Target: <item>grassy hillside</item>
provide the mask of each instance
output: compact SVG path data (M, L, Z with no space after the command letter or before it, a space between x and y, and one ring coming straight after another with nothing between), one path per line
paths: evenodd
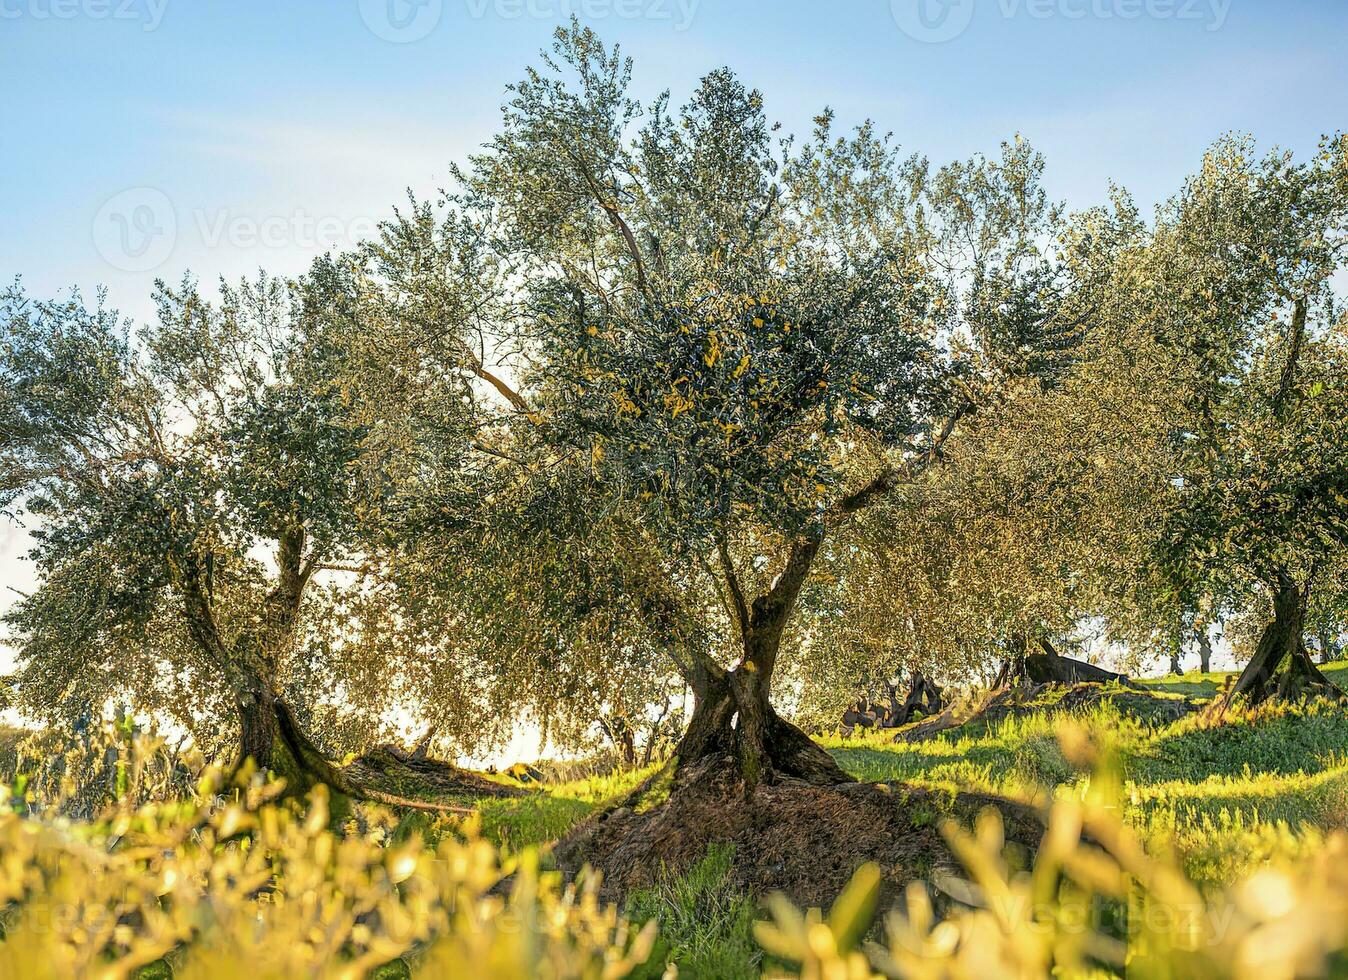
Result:
M848 772L863 781L912 784L953 795L957 791L992 793L1035 804L1085 797L1102 770L1117 775L1120 816L1153 853L1173 859L1199 887L1212 891L1247 878L1260 867L1289 865L1324 848L1327 833L1348 826L1348 713L1334 707L1276 708L1229 719L1220 727L1205 727L1197 713L1168 724L1128 710L1136 704L1123 697L1081 710L1061 709L1049 700L1025 714L917 743L895 742L892 731L822 739L823 743ZM757 975L757 956L745 960L744 949L756 949L750 935L752 899L732 892L725 855L713 852L703 864L634 897L628 904L633 917L659 919L668 953L692 976ZM482 806L484 832L496 842L515 847L554 839L584 817L626 796L648 771L555 786L528 800L492 800ZM1228 682L1228 673L1194 673L1141 682L1159 697L1207 702ZM1325 668L1340 685L1348 682L1348 662ZM725 972L732 962L745 962L739 974Z
M1070 721L1073 735L1113 760L1123 778L1123 817L1154 848L1173 847L1189 875L1199 882L1228 883L1255 863L1277 855L1293 857L1320 840L1320 832L1348 825L1348 715L1335 709L1275 710L1206 730L1193 718L1155 728L1108 705L1080 713L1048 713L1004 720L981 734L908 744L872 737L829 740L827 744L848 771L861 780L906 782L957 790L983 791L1031 801L1080 795L1092 774L1067 759L1062 743L1064 721Z
M1274 848L1295 850L1298 836L1348 825L1348 715L1335 709L1271 710L1206 729L1194 716L1165 725L1106 703L1085 711L1055 711L1049 702L1039 712L994 723L978 734L953 734L918 743L895 742L889 731L821 740L849 773L863 781L910 783L933 788L993 793L1029 802L1080 792L1090 773L1066 759L1060 739L1065 718L1073 721L1076 736L1111 758L1123 774L1127 817L1154 844L1172 842L1190 862L1191 874L1225 877L1239 866L1213 857L1229 848L1254 860ZM481 804L484 834L505 846L518 847L555 840L581 819L626 795L653 770L562 783L524 800L492 800ZM1144 680L1140 683L1163 697L1209 700L1233 674L1197 673ZM1348 661L1324 668L1335 682L1348 687Z
M58 955L75 972L113 953L148 969L118 976L245 975L244 959L219 961L221 941L242 957L288 955L299 970L332 957L383 965L375 976L441 975L493 957L507 976L536 976L544 961L567 962L558 976L587 976L599 961L649 959L632 976L659 977L674 962L681 977L872 976L838 973L866 927L882 869L856 861L841 870L856 877L819 936L799 913L736 876L738 848L713 834L703 861L672 868L623 897L623 917L601 908L594 880L576 893L535 872L549 866L548 846L590 816L623 804L639 813L665 800L668 769L654 768L547 784L521 783L521 797L459 800L476 813L471 819L373 811L346 828L332 827L321 804L306 820L267 805L269 789L255 788L224 809L185 802L86 823L23 819L20 797L0 809L0 850L23 856L0 881L18 901L0 921L0 973L39 976L33 959ZM934 939L904 939L902 930L922 920L959 934L964 975L994 975L1016 961L1028 977L1062 961L1086 934L1068 927L1073 909L1090 911L1091 946L1078 949L1095 977L1100 962L1152 964L1164 975L1264 976L1249 950L1281 949L1246 940L1260 928L1302 957L1303 975L1348 975L1348 836L1348 757L1348 711L1333 705L1269 708L1209 725L1196 710L1173 722L1171 705L1201 705L1227 682L1227 674L1190 675L1145 681L1155 699L1117 685L1093 689L1087 707L1051 687L999 720L973 722L923 742L896 741L893 731L820 740L850 774L892 796L913 832L951 845L907 873L938 882L934 918L925 898L869 933L886 944L879 954L903 958L914 941L925 951L899 975L929 975ZM116 907L128 939L30 934L51 896L85 893L81 917ZM1146 918L1152 902L1164 913L1201 914L1206 932L1185 932L1184 921L1138 935L1128 931ZM1004 822L983 812L976 834L961 833L989 800L1009 822L1014 812L1031 815L1032 837L1003 837ZM990 888L1024 903L1002 918L966 900ZM295 944L312 915L329 923L327 946ZM502 873L514 876L514 895L504 907L496 883ZM1054 881L1047 906L1028 900L1043 879ZM290 897L329 890L323 908ZM416 885L392 889L389 876L415 875ZM1328 668L1339 683L1348 682L1348 662ZM1046 814L1050 829L1043 834L1034 813ZM280 898L254 890L267 880ZM512 915L534 924L522 935ZM996 951L996 968L976 958Z

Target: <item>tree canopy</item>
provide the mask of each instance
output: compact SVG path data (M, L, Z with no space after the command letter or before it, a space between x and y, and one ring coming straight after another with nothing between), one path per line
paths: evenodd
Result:
M412 198L349 254L322 257L293 282L262 275L205 297L192 280L157 287L158 322L133 329L98 297L32 301L15 285L0 301L0 506L34 525L40 586L6 617L19 651L21 704L45 719L69 718L123 696L303 782L343 780L329 757L368 746L415 719L439 748L462 753L493 744L524 714L570 745L601 729L633 759L635 730L671 715L685 687L694 697L678 753L681 767L732 765L748 782L783 775L826 783L847 778L776 706L836 708L858 680L916 667L943 678L991 677L1000 662L1095 631L1141 662L1227 622L1260 638L1234 697L1326 687L1302 638L1333 647L1344 626L1348 326L1340 294L1348 234L1348 141L1330 136L1310 162L1227 137L1149 221L1120 188L1102 206L1070 214L1043 190L1044 159L1018 135L990 155L935 165L868 122L845 130L825 108L799 139L771 121L762 95L724 68L706 74L680 106L667 93L642 106L629 95L631 62L574 23L509 92L497 133L432 201Z

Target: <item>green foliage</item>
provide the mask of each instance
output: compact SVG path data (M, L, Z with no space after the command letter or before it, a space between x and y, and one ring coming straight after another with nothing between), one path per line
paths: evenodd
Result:
M758 898L733 891L727 850L631 899L642 930L598 903L592 878L566 887L539 871L537 849L652 779L633 809L644 816L676 792L675 761L653 769L681 725L685 685L722 727L701 745L735 748L747 783L770 782L783 722L768 715L778 661L806 718L831 722L853 691L911 666L959 683L1043 640L1081 641L1089 624L1140 662L1222 628L1239 652L1270 636L1268 672L1307 641L1333 656L1348 622L1348 318L1341 292L1348 251L1348 137L1330 136L1307 162L1228 136L1150 220L1119 190L1105 206L1067 215L1043 190L1044 159L1018 136L992 154L933 166L868 122L842 133L826 109L802 139L780 134L759 94L725 68L706 73L683 102L633 100L630 63L575 20L508 95L497 132L434 203L414 199L348 255L322 258L294 282L262 274L207 299L192 280L155 286L156 322L134 327L97 297L33 301L16 285L0 293L0 513L31 524L37 588L5 613L19 665L2 698L50 727L0 758L14 785L0 816L0 965L7 974L245 971L263 962L279 974L402 972L618 977L638 967L661 927L665 954L688 975L751 975L764 962L749 937ZM864 735L825 743L852 774L938 789L940 804L913 804L912 826L940 821L956 791L979 790L1051 807L1051 830L1031 871L1003 862L997 817L945 832L973 880L935 883L968 906L939 920L921 886L887 922L887 944L861 952L881 874L866 866L827 917L772 898L762 947L809 977L1023 975L1094 970L1251 975L1263 936L1313 968L1342 967L1343 869L1304 863L1317 852L1344 857L1348 729L1342 707L1284 706L1166 724L1163 698L1141 715L1112 687L1090 711L1066 711L1051 688L1018 715L912 745ZM630 770L478 803L474 822L329 809L320 789L306 813L276 805L276 784L192 787L202 759L239 748L301 790L337 775L319 759L393 737L393 717L415 716L441 751L488 746L523 716L570 749L607 736ZM121 716L106 732L95 721L126 697L191 735L190 759ZM1157 694L1215 699L1229 679L1206 674L1152 683ZM1175 926L1123 937L1118 917L1188 909ZM1237 932L1210 936L1192 914L1231 915ZM802 743L790 747L799 775L829 763ZM1068 930L1080 909L1108 910L1110 921ZM487 894L504 872L516 875L511 900Z
M904 913L889 916L881 943L858 945L871 930L875 882L862 874L828 915L795 913L780 898L766 901L772 923L755 925L764 896L744 895L731 884L732 851L716 846L695 867L630 896L623 918L536 875L535 847L563 834L580 819L629 795L654 769L552 784L525 798L481 801L476 819L426 824L360 808L337 830L330 829L321 791L307 813L273 804L276 787L255 782L222 797L210 779L176 803L145 807L135 801L155 787L139 776L92 821L54 820L60 781L35 781L0 814L0 867L26 868L20 889L6 877L0 965L37 977L95 963L117 977L142 961L176 976L227 975L247 957L284 962L302 975L353 975L380 962L396 976L468 968L487 976L591 976L589 964L608 963L609 975L659 976L671 961L684 977L793 976L815 976L946 976L971 956L987 970L1018 962L1027 976L1040 976L1048 963L1117 964L1126 943L1134 970L1209 970L1240 977L1257 945L1241 936L1279 928L1277 955L1338 955L1336 890L1343 813L1348 812L1348 763L1341 751L1346 717L1340 708L1263 708L1220 730L1185 721L1164 727L1130 718L1108 703L1085 711L1045 712L1007 719L971 736L913 744L883 742L874 736L831 741L833 753L857 775L958 791L1002 792L1051 805L1054 822L1029 880L1004 863L990 817L972 838L951 827L943 804L910 814L913 824L941 821L977 890L944 876L932 884L959 903L937 916L924 890L909 890ZM162 749L152 739L107 729L132 773L153 773ZM30 916L73 893L84 897L55 931L31 932ZM296 943L311 914L297 895L324 895L325 941ZM648 923L636 950L653 949L644 967L622 954L633 933L623 922ZM512 900L485 897L504 872L517 875ZM459 876L452 904L468 917L445 916L447 869ZM1060 872L1067 877L1045 902L1026 898ZM1084 908L1098 910L1087 932L1063 931ZM406 858L413 872L391 889L387 881ZM127 929L99 927L114 906ZM517 915L540 930L521 937ZM906 957L923 949L925 973ZM1092 843L1083 846L1071 835L1084 828ZM1120 891L1116 866L1134 882ZM1004 888L999 905L979 902Z
M497 851L468 824L429 849L418 835L393 840L389 816L374 811L340 833L330 830L325 791L318 789L303 811L275 804L280 787L255 781L222 800L211 797L210 776L200 799L122 811L106 821L71 826L17 815L7 806L0 808L0 923L0 972L7 976L54 977L163 975L167 964L175 977L361 977L375 970L397 975L458 976L589 978L626 976L650 955L657 927L634 929L612 908L599 905L592 878L563 888L554 876L539 873L531 851L513 864L515 880L508 899L487 895L505 869Z

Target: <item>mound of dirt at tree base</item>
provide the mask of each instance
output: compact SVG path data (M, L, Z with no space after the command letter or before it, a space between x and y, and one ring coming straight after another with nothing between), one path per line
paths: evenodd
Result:
M991 691L971 703L950 706L940 714L898 731L894 737L895 742L918 742L941 735L963 736L980 734L993 724L1012 717L1024 717L1037 714L1079 711L1109 702L1122 713L1152 724L1169 724L1201 709L1202 703L1183 697L1170 697L1133 687L1087 682L1070 685L1052 683L1015 685Z
M655 806L625 806L591 818L558 843L552 854L560 870L571 875L587 864L603 873L603 898L620 902L633 891L654 884L662 874L683 873L705 857L713 843L734 846L730 885L751 895L782 892L800 907L830 907L862 863L875 862L882 870L881 910L900 904L907 883L959 869L938 829L942 819L949 816L967 825L987 805L1002 810L1007 839L1033 852L1042 837L1043 824L1035 809L999 797L977 794L945 794L899 784L853 783L823 787L789 779L760 784L747 796L731 759L702 761L694 773L682 772L667 799Z

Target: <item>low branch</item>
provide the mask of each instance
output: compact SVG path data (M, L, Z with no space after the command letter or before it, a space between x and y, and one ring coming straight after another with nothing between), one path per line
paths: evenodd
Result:
M896 487L914 479L940 458L942 448L953 432L958 421L971 411L971 406L965 404L955 410L946 420L925 453L907 461L902 467L886 467L867 484L840 499L833 509L835 515L846 516L868 507Z
M522 395L484 365L481 359L470 349L464 344L464 350L467 357L469 370L476 376L487 383L509 402L513 408L521 414L532 415L532 409L528 402Z
M319 563L314 568L315 571L346 573L365 576L372 573L373 569L371 565L356 566L352 565L335 564Z
M504 461L509 462L526 470L531 471L535 468L524 460L475 441L469 444L471 449Z

